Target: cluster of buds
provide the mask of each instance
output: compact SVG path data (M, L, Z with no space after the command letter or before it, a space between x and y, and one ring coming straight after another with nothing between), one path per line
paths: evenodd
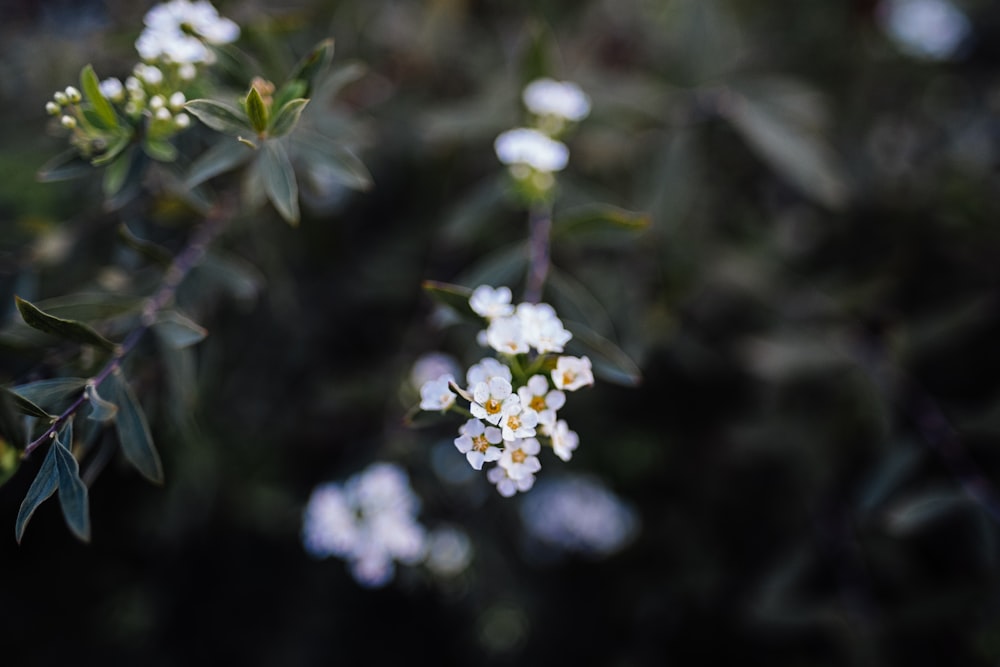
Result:
M494 142L495 151L500 161L507 165L516 182L526 189L529 198L544 198L555 184L553 173L564 169L568 163L569 151L566 145L559 140L572 124L585 118L590 113L590 99L575 83L543 78L532 82L522 91L522 101L532 116L532 123L528 126L508 130L499 135Z
M444 374L421 385L421 410L446 412L452 410L466 413L469 418L460 428L454 443L475 470L482 470L485 463L497 463L486 472L488 478L505 498L531 489L541 465L538 455L543 445L550 447L558 458L569 462L579 442L578 436L557 413L566 403L566 393L594 384L594 379L589 358L563 355L564 346L572 337L549 304L540 303L513 304L511 290L506 287L495 288L484 285L473 290L469 303L471 309L486 320L488 326L479 334L479 342L498 352L498 358L486 357L467 370L465 387L460 387L451 374ZM468 403L468 410L457 405L459 396Z

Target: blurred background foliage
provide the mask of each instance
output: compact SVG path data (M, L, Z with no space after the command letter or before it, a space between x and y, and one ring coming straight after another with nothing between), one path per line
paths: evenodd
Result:
M210 336L185 356L163 359L134 381L143 391L168 481L159 489L113 460L91 490L93 545L73 539L53 503L41 506L21 547L14 545L13 523L37 459L0 489L0 610L5 664L97 663L386 664L425 658L441 664L700 664L720 660L766 665L991 665L1000 660L998 385L1000 242L997 190L1000 7L988 0L962 0L971 31L950 58L915 57L884 30L885 2L758 0L593 0L518 2L455 0L220 0L216 6L244 28L237 46L258 59L263 73L277 76L321 38L336 38L335 64L363 66L335 99L308 109L356 142L375 184L357 194L315 174L297 230L266 209L216 243L230 259L193 276L185 288ZM526 237L525 214L509 196L491 145L497 133L521 123L520 88L540 74L578 82L593 98L593 111L570 139L571 167L560 178L556 213L594 201L650 214L645 232L555 240L548 300L603 324L643 372L638 388L604 382L575 397L566 414L582 443L568 470L595 475L637 510L642 530L624 550L603 559L542 553L527 547L515 500L505 502L481 479L449 484L434 461L452 446L453 426L407 429L402 417L415 401L407 374L418 356L440 348L475 362L467 330L442 327L421 281L519 283L510 248ZM82 288L148 293L147 277L115 234L123 220L170 244L189 216L180 202L161 197L140 210L102 211L99 177L53 184L35 183L35 171L64 145L48 131L43 104L90 62L102 76L127 74L146 5L118 0L0 2L0 312L8 324L16 318L12 294L42 300ZM405 570L385 590L362 590L338 561L313 561L298 539L302 508L314 485L346 476L379 458L407 467L429 523L450 522L470 533L475 558L465 575L445 582ZM45 376L63 361L6 342L0 354L5 383Z

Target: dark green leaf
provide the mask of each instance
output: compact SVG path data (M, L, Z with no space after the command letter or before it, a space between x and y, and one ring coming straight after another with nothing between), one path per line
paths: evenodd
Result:
M641 371L632 359L614 343L581 323L565 321L564 325L574 336L567 347L587 356L591 359L594 374L604 380L628 387L638 386L642 381Z
M269 133L272 137L279 137L289 133L297 124L301 115L309 100L304 98L293 99L283 105L273 117Z
M32 412L36 416L46 415L42 410L40 415L33 411L38 408L16 394L4 388L0 388L0 459L3 459L3 447L5 443L18 448L24 448L26 441L26 436L23 419L19 411L24 402L31 406ZM0 468L0 479L4 472Z
M88 383L85 389L85 395L91 406L91 411L87 418L101 422L107 422L115 419L118 410L117 406L109 401L102 398L99 394L95 385Z
M299 220L298 189L293 167L283 146L277 140L271 140L264 143L260 162L263 185L268 198L288 224L297 225Z
M245 105L248 118L251 126L257 135L262 135L266 130L268 126L268 110L261 97L259 92L255 87L251 87L245 100Z
M291 100L304 97L308 90L307 84L301 80L293 80L288 82L277 91L273 97L272 106L273 109L280 109L287 104Z
M334 38L326 38L318 44L305 55L293 69L289 77L289 81L300 80L306 83L307 87L301 96L309 97L317 79L329 65L332 60L334 52Z
M163 311L158 316L152 328L165 344L178 349L187 347L197 344L207 336L207 331L195 322L175 311Z
M38 506L54 494L58 486L58 472L57 468L55 446L52 444L33 482L29 488L19 510L15 525L15 535L17 542L21 542L26 526Z
M143 151L152 159L162 162L172 162L176 160L178 155L177 148L172 144L164 140L152 139L147 138L142 144Z
M105 198L110 198L119 193L125 184L131 170L133 157L134 155L133 151L127 151L108 164L105 170L102 183L102 188Z
M328 137L312 132L300 132L291 136L301 156L309 163L311 170L326 173L350 188L360 190L368 190L372 184L372 178L366 166L352 150Z
M606 336L612 335L614 330L612 321L606 309L590 291L581 283L566 273L552 266L549 271L547 283L548 292L552 295L552 304L561 315L570 320L582 321L597 333Z
M46 421L54 420L55 417L47 412L30 400L22 396L11 389L5 388L0 388L0 392L9 398L17 412L22 415L28 415L39 418ZM20 440L12 441L19 446L23 446L25 441L23 434ZM5 402L9 399L5 398Z
M469 299L472 293L472 289L453 284L430 280L425 280L422 284L422 288L436 301L450 308L463 317L473 318L481 323L482 318L472 310L469 304Z
M110 163L130 145L132 141L132 133L129 129L124 129L115 135L113 140L109 143L108 147L102 154L91 161L94 166L102 166Z
M631 234L644 231L650 227L651 219L647 213L630 211L606 204L590 204L571 209L553 217L552 238L575 238L587 235L602 235L625 232Z
M204 153L192 164L184 183L190 188L194 187L217 175L233 169L249 160L256 153L240 141L224 140L217 143Z
M103 129L112 129L118 127L118 120L113 108L110 103L101 92L98 78L92 66L88 64L81 72L81 85L83 93L103 125L99 126Z
M195 99L186 103L185 108L205 124L214 130L235 136L243 134L254 133L247 116L237 109L229 105L211 99Z
M338 67L322 80L313 94L308 97L324 99L330 99L338 95L344 87L365 75L367 68L362 62L350 62ZM307 97L306 91L302 91L297 97Z
M38 330L64 339L83 344L93 345L109 351L115 351L115 344L106 339L86 324L76 321L55 317L44 312L29 302L15 296L16 306L26 324Z
M36 304L39 308L50 314L67 319L89 321L98 321L121 316L138 310L145 301L141 298L129 295L93 292L66 295L43 300Z
M77 397L86 384L86 380L82 378L57 378L29 383L12 387L11 391L25 399L41 410L51 414L59 414ZM32 411L25 410L25 414L35 414L35 416L41 416Z
M111 400L120 408L115 423L124 456L138 471L151 481L158 484L163 483L163 471L159 455L156 449L143 411L120 370L116 369L109 378Z
M66 180L81 177L92 172L93 168L92 164L81 157L76 149L72 149L57 155L46 162L38 171L37 178L40 182L52 182Z
M898 536L907 534L919 530L928 524L947 516L959 509L969 507L970 501L965 495L950 491L931 491L903 501L889 511L886 518L889 531Z
M126 245L147 259L164 268L169 267L173 261L173 257L169 250L155 243L140 238L134 235L129 229L126 224L122 223L118 228L118 236Z
M86 542L90 540L89 496L88 488L80 477L79 464L69 449L72 447L72 420L66 426L61 435L53 442L51 451L55 451L60 506L68 526L79 539Z

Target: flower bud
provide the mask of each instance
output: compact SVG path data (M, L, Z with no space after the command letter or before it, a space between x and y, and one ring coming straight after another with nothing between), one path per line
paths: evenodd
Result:
M50 101L45 104L45 109L48 114L54 116L60 114L61 108L55 101Z
M190 126L190 117L185 113L178 113L174 118L174 123L177 128L181 129L185 129Z
M154 95L149 101L148 105L150 109L154 111L158 111L164 107L165 103L165 99L160 95Z
M67 95L61 91L57 91L53 97L56 103L57 103L61 106L65 106L69 101Z
M179 111L184 105L186 101L186 98L183 92L177 91L170 96L169 101L169 107L175 111Z
M62 126L68 129L73 129L77 127L77 122L75 118L71 116L67 115L63 115L60 120Z
M68 86L65 90L65 94L69 102L73 104L79 103L83 99L79 90L72 86Z
M163 121L169 121L172 119L172 115L168 109L162 106L156 110L154 116L156 120Z

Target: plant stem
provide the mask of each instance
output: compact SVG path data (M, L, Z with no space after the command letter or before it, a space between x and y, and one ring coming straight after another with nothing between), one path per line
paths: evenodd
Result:
M532 206L529 212L529 261L524 298L526 302L537 303L541 300L543 289L550 267L550 236L552 224L551 204L545 203L540 203Z
M216 208L194 232L186 245L174 259L166 271L160 287L144 304L139 326L131 331L122 343L117 346L110 360L97 374L88 380L87 385L96 388L121 365L122 360L133 350L146 332L155 324L157 314L172 301L178 288L186 276L202 259L210 243L221 231L227 218ZM26 458L43 443L54 438L63 425L88 401L86 388L75 401L59 415L41 435L26 446L21 457Z

